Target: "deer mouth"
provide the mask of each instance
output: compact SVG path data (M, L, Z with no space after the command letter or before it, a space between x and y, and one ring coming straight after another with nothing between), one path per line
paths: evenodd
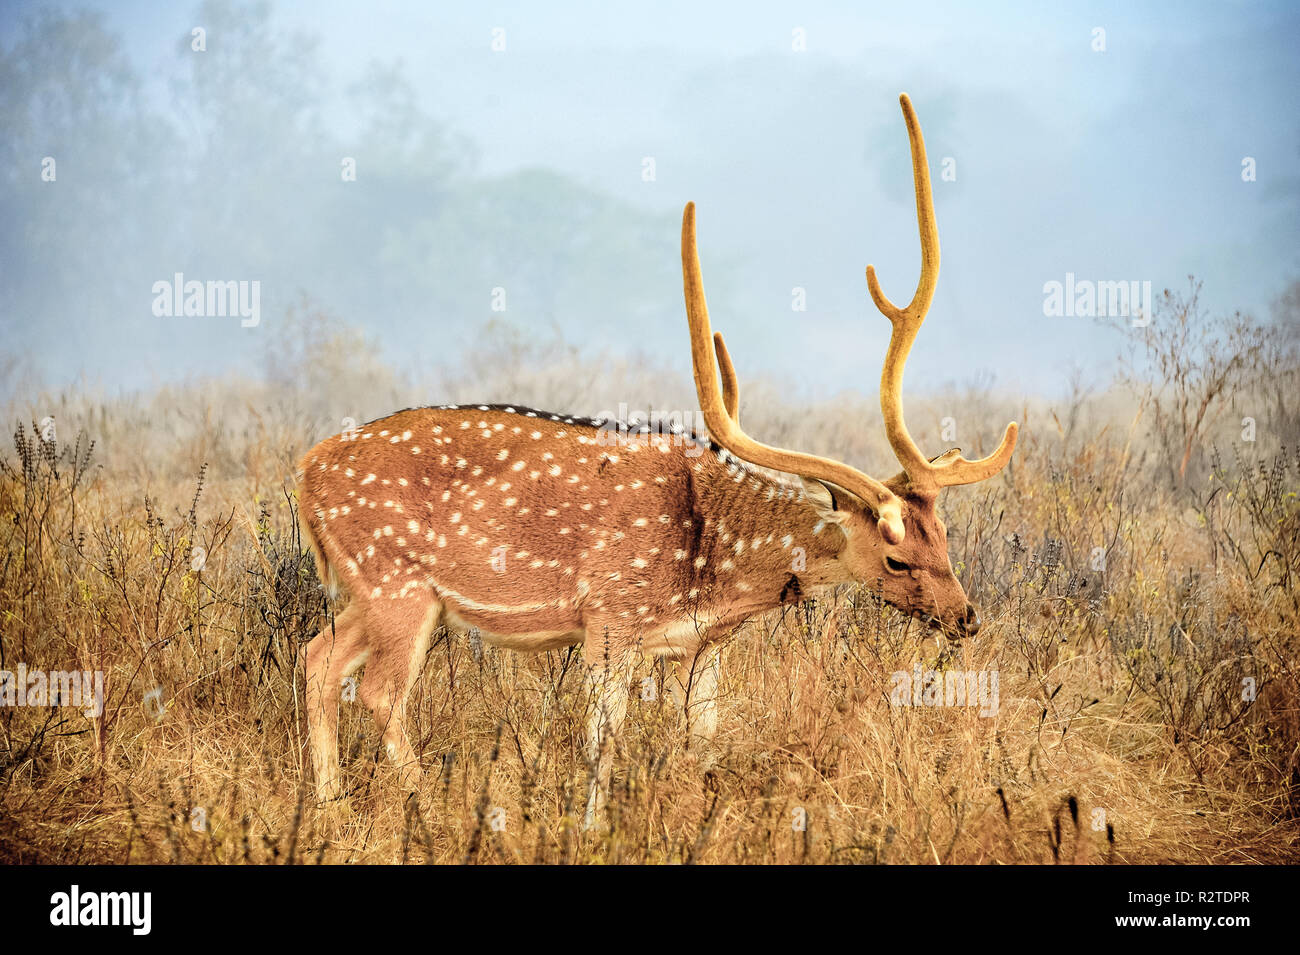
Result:
M908 615L930 629L940 631L951 640L961 640L970 635L959 623L948 623L933 614L920 610L914 610Z
M912 610L908 616L919 621L925 625L933 629L948 629L939 618L929 613L919 610Z

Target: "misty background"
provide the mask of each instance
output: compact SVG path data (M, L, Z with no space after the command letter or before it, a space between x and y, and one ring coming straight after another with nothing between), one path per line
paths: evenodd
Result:
M743 380L764 376L808 398L874 397L889 324L872 306L862 272L871 261L895 301L909 299L920 267L907 141L896 96L910 92L927 139L943 253L938 293L908 369L909 391L976 382L1008 395L1061 393L1070 378L1109 382L1120 338L1089 318L1043 316L1044 283L1066 279L1149 280L1158 291L1200 278L1207 307L1265 318L1300 271L1296 45L1300 15L1290 3L999 5L696 4L362 4L332 0L308 4L5 3L0 13L0 312L7 389L88 382L111 392L274 367L303 311L326 311L408 375L473 354L483 341L560 341L577 356L607 354L689 376L678 245L682 204L697 201L701 252L715 328L725 331ZM261 281L261 325L244 329L236 317L155 317L152 284L180 272L188 279ZM56 181L41 178L44 157L56 159ZM476 394L470 400L517 401L511 393ZM795 287L806 291L806 311L793 310ZM1245 157L1253 159L1256 181L1242 181ZM355 160L356 181L343 179L344 160ZM505 289L505 311L494 310L494 289Z

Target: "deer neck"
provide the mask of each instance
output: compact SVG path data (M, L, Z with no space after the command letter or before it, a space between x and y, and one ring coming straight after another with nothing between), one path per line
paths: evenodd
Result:
M815 590L850 580L840 556L848 542L840 525L824 519L800 488L755 472L724 468L698 490L697 508L703 526L696 566L703 600L728 615L746 615L807 599Z

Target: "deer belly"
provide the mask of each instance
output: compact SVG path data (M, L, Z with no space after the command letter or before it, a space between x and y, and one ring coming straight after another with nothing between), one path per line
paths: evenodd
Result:
M581 621L577 614L557 605L557 601L540 604L525 604L515 605L477 601L443 588L435 588L444 606L444 619L449 626L465 632L476 630L486 643L511 649L538 651L570 646L581 642L584 636Z

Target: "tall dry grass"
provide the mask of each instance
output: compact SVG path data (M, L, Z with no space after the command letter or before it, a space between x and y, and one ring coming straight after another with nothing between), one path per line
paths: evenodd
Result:
M1021 447L1007 473L984 485L949 492L942 503L954 567L987 621L977 640L955 645L934 637L853 587L751 621L724 650L720 732L713 752L691 752L660 666L646 660L634 677L606 830L579 830L589 773L579 744L588 707L578 650L524 657L439 633L412 701L410 733L426 769L419 802L403 802L360 702L344 702L341 735L350 811L315 807L304 747L300 653L330 614L297 535L290 467L298 454L349 416L359 421L411 403L505 399L573 412L694 406L688 382L652 362L582 362L562 341L522 347L506 328L471 368L442 368L419 387L389 372L355 335L304 310L293 335L258 374L126 397L51 392L11 407L15 444L0 457L0 666L104 671L107 705L98 719L68 707L0 707L0 858L7 862L687 862L832 863L1273 862L1297 859L1300 795L1297 624L1300 620L1300 463L1293 444L1262 427L1256 444L1206 443L1197 462L1208 478L1191 489L1170 483L1140 397L1116 390L1013 409L996 394L946 394L908 402L915 431L935 435L950 410L987 450L1009 411L1026 418ZM869 400L801 406L778 387L746 387L746 417L753 432L882 471L890 462ZM975 707L893 705L892 673L924 669L997 672L1000 704L990 717Z

